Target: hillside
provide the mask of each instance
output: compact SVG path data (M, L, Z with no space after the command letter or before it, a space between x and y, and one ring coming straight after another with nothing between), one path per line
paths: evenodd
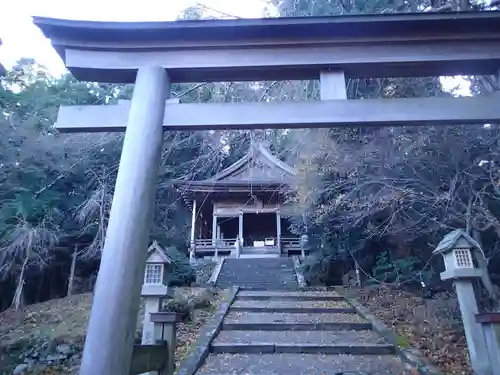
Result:
M17 312L10 310L0 314L0 374L22 374L21 369L26 368L28 374L77 374L81 357L86 330L92 304L92 294L82 294L66 298L52 300L29 306L21 312ZM220 302L222 293L214 291L211 300L204 302L206 307L196 310L193 320L179 324L177 334L176 362L180 361L187 352L195 339L200 328L211 317L218 307ZM202 288L176 288L176 299L205 298L208 289ZM142 309L139 315L136 339L140 340L141 333Z
M388 326L393 328L398 335L398 345L403 348L419 350L426 358L432 364L447 375L473 375L472 369L470 368L466 341L457 300L454 293L439 293L429 300L418 295L387 285L378 285L361 289L350 288L346 291L367 307L382 321Z

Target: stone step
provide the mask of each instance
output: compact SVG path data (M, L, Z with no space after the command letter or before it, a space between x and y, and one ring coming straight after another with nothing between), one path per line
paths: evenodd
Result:
M236 300L252 300L256 301L277 300L301 300L306 301L310 300L319 301L342 301L345 299L335 292L317 292L313 291L309 292L294 292L272 291L250 291L242 290L237 294Z
M211 347L211 351L217 353L301 353L346 354L365 354L378 355L395 353L395 347L372 331L346 331L241 331L221 331Z
M261 266L265 268L266 267L273 267L288 266L293 267L293 260L289 258L266 258L265 262L262 261L262 259L255 258L243 259L235 259L227 258L224 263L229 265L244 266L253 266L257 267Z
M219 278L217 279L228 281L235 281L243 283L243 282L250 283L264 283L262 284L271 283L276 283L291 282L295 280L291 277L286 277L286 275L281 275L284 277L278 277L274 276L265 278L266 277L260 277L250 278L247 276L228 276L219 274Z
M231 311L248 312L259 312L266 313L270 312L283 313L330 313L337 314L341 313L352 314L356 313L356 309L344 301L293 301L288 300L282 301L273 300L269 301L236 300L231 307Z
M294 313L290 314L286 313L267 313L235 312L230 310L229 314L225 318L223 324L223 329L240 330L270 330L279 331L292 330L296 331L313 330L368 330L372 328L372 324L356 314L309 313Z
M229 270L219 273L222 275L229 277L236 277L240 279L254 280L258 280L262 278L269 279L279 279L285 277L290 277L295 276L295 272L287 270L273 270L268 273L261 272L257 273L252 270L242 269L238 269L236 270Z
M225 343L214 343L211 347L211 353L218 353L241 354L272 354L276 353L329 354L373 355L384 355L395 354L395 347L389 344L361 344L357 345L343 344L325 344L321 343L315 344L287 343L259 342L248 344L234 343L229 342Z
M224 322L222 326L223 330L244 330L253 331L257 330L278 331L327 331L350 330L368 330L372 329L372 324L368 322L364 323L350 322L319 322L315 323L309 322L287 323L274 323L258 322L252 323L248 322Z
M241 270L239 274L238 272L232 273L220 273L219 277L224 277L228 279L247 280L257 281L262 280L260 281L273 280L278 280L286 278L296 277L294 272L286 271L274 271L273 274L263 274L259 273L259 274L251 272L251 274L247 274L248 270Z
M257 266L248 266L240 265L242 266L230 265L223 265L223 269L225 266L227 272L231 272L234 270L251 270L257 272L255 273L263 274L267 274L273 271L294 271L294 269L295 268L286 266L286 267L277 266L265 267L257 268Z
M240 277L234 276L228 277L219 274L219 279L221 280L238 282L243 283L255 283L270 284L275 283L279 284L284 283L290 283L296 281L291 277L272 277L264 278L262 277L250 278L246 276L238 276Z
M284 286L292 287L296 288L289 291L293 291L298 289L297 288L294 281L290 280L291 281L284 282L284 283L280 281L270 282L248 281L247 280L246 284L251 285L263 285L266 287L265 288L261 290L273 290L272 286L273 284L276 286L275 290L282 290L283 285ZM242 284L245 283L241 281L238 283ZM240 290L245 290L245 288L241 289L240 287ZM248 287L246 290L250 290ZM254 291L254 288L250 289Z
M218 280L217 283L218 286L226 285L229 286L238 286L245 290L253 290L257 291L260 290L264 291L274 289L286 290L291 291L296 290L296 285L290 282L288 283L274 282L264 283L252 282L232 281Z
M343 372L352 375L360 373L374 375L395 375L412 374L406 366L396 355L336 355L285 353L283 354L210 354L207 358L204 365L197 371L197 375L233 374L246 375L293 375L297 374L318 375L336 375Z
M296 287L287 285L276 287L276 285L272 286L274 287L267 286L249 285L250 284L242 285L238 283L217 283L217 286L221 288L228 288L233 286L237 286L241 289L259 291L264 291L272 289L274 290L278 289L283 291L285 292L294 290L298 289Z
M340 296L306 296L308 295L299 296L289 295L283 294L287 292L282 292L282 295L270 296L263 295L257 296L259 295L253 296L237 296L235 300L238 301L286 301L284 300L293 301L342 301L345 299ZM267 292L265 291L251 291L256 292Z

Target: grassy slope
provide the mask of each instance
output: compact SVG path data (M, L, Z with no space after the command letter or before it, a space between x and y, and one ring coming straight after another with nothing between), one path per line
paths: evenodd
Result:
M7 311L0 314L0 374L7 370L11 370L17 364L23 362L19 358L20 353L30 347L32 341L42 339L47 341L70 342L82 347L92 304L92 294L83 294L61 299L53 300L29 306L21 312ZM197 311L195 322L181 323L178 328L176 358L177 363L183 358L196 338L201 327L213 314L220 302L220 293L212 303L212 308ZM201 293L202 288L177 288L176 293L188 297ZM141 330L141 319L138 318L138 338ZM76 373L78 368L76 367L70 371L57 373ZM141 310L139 317L143 317Z

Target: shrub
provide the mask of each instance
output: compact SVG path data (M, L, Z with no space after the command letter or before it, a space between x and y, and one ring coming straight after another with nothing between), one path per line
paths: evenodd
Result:
M302 265L302 272L307 285L312 286L324 286L341 285L344 272L343 263L336 254L324 254L318 253L312 255L307 258Z
M172 268L171 273L169 277L169 286L189 286L196 281L196 273L185 254L184 254L174 247L170 247L166 249L168 255L172 260Z
M190 315L192 310L192 305L189 300L185 297L181 295L176 295L173 299L167 300L163 305L163 311L173 312L177 313L181 315L183 320L187 319Z
M189 298L182 295L177 295L173 298L164 302L162 306L162 311L175 312L181 315L183 320L192 320L194 311L200 309L204 309L212 307L212 303L217 292L214 288L207 288L200 293L196 295Z
M417 278L420 272L421 263L419 259L413 256L408 256L404 258L392 260L389 252L381 252L377 257L376 264L372 271L375 279L379 281L391 283L394 282L398 283L407 282L413 280L418 281Z
M216 294L216 290L213 288L208 288L203 290L200 294L196 295L192 300L193 309L199 309L210 308L212 305L212 303Z

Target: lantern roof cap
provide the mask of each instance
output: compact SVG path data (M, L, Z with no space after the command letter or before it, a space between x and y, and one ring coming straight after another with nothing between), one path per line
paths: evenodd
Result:
M153 253L157 253L163 259L166 264L171 264L173 261L171 257L168 254L165 248L159 244L156 240L154 240L148 249L148 259Z
M441 254L452 251L456 246L461 239L465 240L468 244L471 249L474 248L482 252L481 246L468 234L464 230L460 229L456 229L444 236L442 240L439 243L436 248L433 252L433 254Z

